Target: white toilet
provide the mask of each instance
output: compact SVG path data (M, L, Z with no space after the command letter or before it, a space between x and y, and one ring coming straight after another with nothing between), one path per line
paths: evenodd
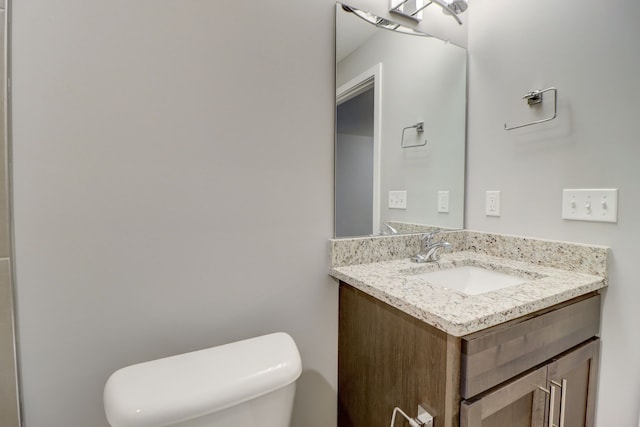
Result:
M104 403L107 419L112 427L233 427L242 426L285 427L289 426L295 391L295 382L301 373L301 359L294 340L286 333L275 333L207 349L142 363L123 368L113 373L106 383L104 391Z

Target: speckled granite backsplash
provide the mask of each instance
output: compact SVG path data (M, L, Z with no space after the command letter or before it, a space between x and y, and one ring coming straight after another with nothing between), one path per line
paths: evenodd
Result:
M393 221L388 221L384 223L393 227L399 233L425 233L434 230L439 230L454 231L457 229L450 228L436 227L438 226L409 223Z
M465 250L520 261L571 271L607 277L608 248L603 246L527 238L514 236L466 231Z
M607 277L607 247L538 239L463 230L441 233L434 240L447 240L452 246L450 252L468 251L572 271ZM410 234L408 235L382 236L347 239L330 239L330 267L338 267L342 266L394 260L409 257L419 251L421 234Z

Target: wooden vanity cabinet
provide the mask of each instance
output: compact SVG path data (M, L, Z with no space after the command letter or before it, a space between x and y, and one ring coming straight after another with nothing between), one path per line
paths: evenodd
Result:
M434 427L457 426L459 406L459 369L460 339L451 336L346 284L341 283L339 293L338 386L338 427L389 427L393 410L397 406L414 416L420 403L432 414L437 414ZM396 426L410 426L402 417L396 417Z
M595 396L599 348L599 339L595 338L554 359L547 364L527 373L476 398L461 402L460 427L509 427L513 426L540 427L594 427Z
M594 339L554 360L548 367L547 388L556 387L560 383L560 389L556 388L554 405L553 424L562 427L584 426L589 427L594 427L595 406L597 383L597 373L599 362L599 339Z
M352 287L341 281L340 290L338 364L338 427L388 427L394 407L398 406L414 417L419 403L435 416L434 427L593 427L599 345L599 339L595 337L599 328L600 297L596 294L590 294L537 313L460 338L454 337ZM409 426L405 420L396 416L396 426Z

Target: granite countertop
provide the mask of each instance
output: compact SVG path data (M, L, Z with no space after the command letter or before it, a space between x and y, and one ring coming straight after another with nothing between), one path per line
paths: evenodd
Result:
M494 256L474 251L458 251L442 254L438 263L415 264L407 258L385 261L332 267L329 274L380 300L453 336L463 336L540 310L605 287L607 283L604 276L595 275ZM472 265L525 278L524 283L476 295L470 295L431 284L425 278L414 275L427 272L461 265Z

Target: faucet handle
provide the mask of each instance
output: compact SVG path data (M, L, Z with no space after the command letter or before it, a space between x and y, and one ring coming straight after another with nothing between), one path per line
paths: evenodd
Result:
M451 246L449 242L448 242L443 241L436 244L428 255L428 261L438 261L440 258L439 250L442 250L450 248Z
M428 232L423 235L422 239L423 245L425 245L426 246L431 244L431 241L434 236L440 233L440 230L436 229Z

